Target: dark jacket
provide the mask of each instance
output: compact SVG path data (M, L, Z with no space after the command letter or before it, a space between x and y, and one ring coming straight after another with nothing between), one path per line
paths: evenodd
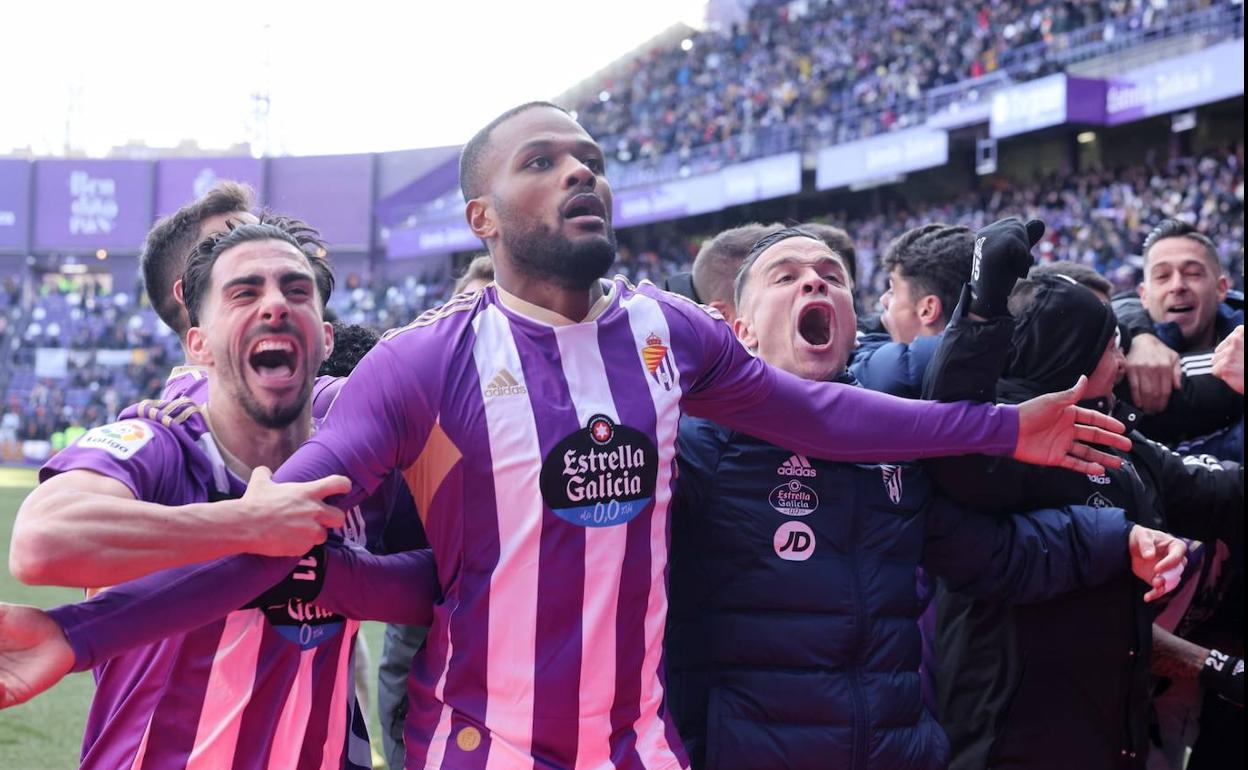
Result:
M669 703L695 770L943 769L949 752L945 735L922 704L918 671L920 657L915 570L920 564L974 595L992 594L1019 601L1036 600L1079 585L1105 580L1126 569L1125 522L1121 515L1082 508L1072 513L1049 511L1011 518L977 517L932 495L929 478L916 466L853 465L809 459L705 421L687 417L681 421L679 475L673 522L666 665Z
M920 398L924 374L939 344L940 336L922 336L909 343L894 342L889 334L876 332L858 335L858 347L852 353L848 368L850 373L867 389L907 398Z
M1244 399L1224 382L1212 375L1210 363L1212 349L1183 351L1183 341L1177 323L1154 323L1136 294L1122 294L1114 298L1113 308L1125 332L1124 339L1128 342L1139 334L1153 334L1172 349L1180 352L1184 375L1181 386L1173 392L1165 410L1155 415L1143 415L1137 428L1145 435L1170 447L1194 453L1209 453L1219 458L1242 462ZM1232 291L1219 307L1215 322L1215 341L1221 341L1244 321L1243 294ZM1118 390L1120 398L1129 399L1130 391L1125 382Z
M1146 758L1152 611L1142 603L1145 585L1128 574L1105 584L1027 607L1007 607L961 594L946 584L937 592L937 716L949 734L953 751L952 768L1139 768ZM1122 507L1135 522L1204 540L1224 538L1242 550L1243 469L1180 456L1132 431L1133 447L1121 469L1094 476L977 456L934 461L928 465L943 492L977 510L1004 515L1026 506L1057 506L1076 503ZM965 321L960 304L929 372L926 395L941 400L982 399L993 391L1000 401L1015 402L1071 385L1079 375L1090 372L1106 343L1105 324L1112 330L1112 315L1093 295L1070 297L1062 289L1042 293L1036 308L1062 323L1033 323L1037 316L978 324ZM1134 412L1119 410L1119 417L1129 426L1139 420Z

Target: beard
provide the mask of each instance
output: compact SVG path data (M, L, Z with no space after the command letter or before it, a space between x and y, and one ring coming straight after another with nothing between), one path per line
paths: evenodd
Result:
M278 403L267 406L261 403L244 383L240 386L236 395L245 413L257 424L268 429L284 429L301 416L303 409L310 397L313 381L308 379L301 388L297 398L287 403Z
M602 235L588 235L575 241L541 223L525 228L520 219L511 217L510 213L500 207L500 239L519 272L529 277L549 282L567 290L587 290L598 280L604 277L615 260L617 243L609 221Z

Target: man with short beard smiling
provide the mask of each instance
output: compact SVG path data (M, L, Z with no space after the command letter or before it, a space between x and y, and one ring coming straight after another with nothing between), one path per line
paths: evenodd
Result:
M82 767L98 770L140 767L243 767L251 758L270 766L294 766L298 759L361 770L372 766L366 735L360 736L350 662L358 623L336 612L357 609L355 567L369 561L349 549L375 542L392 501L380 494L346 516L322 499L350 488L340 476L308 484L274 485L267 469L284 461L312 432L311 391L314 375L334 342L321 310L334 280L326 260L303 250L302 223L274 219L240 226L203 243L192 256L184 280L189 327L186 337L187 356L206 373L210 401L202 406L189 397L143 402L124 411L119 422L92 430L41 469L42 485L24 502L25 527L35 527L45 507L60 511L64 520L84 522L71 511L81 508L102 519L152 518L188 522L219 532L212 550L191 551L171 528L151 528L148 556L134 537L112 550L135 554L136 565L119 567L118 578L152 571L152 564L181 564L251 550L259 532L279 530L282 546L303 552L326 539L326 528L341 528L342 543L304 558L290 579L251 602L237 601L228 613L153 644L128 650L95 668L97 689L84 738ZM28 630L47 622L47 616L27 610L15 623ZM322 586L314 606L297 586ZM47 523L29 541L58 535ZM172 596L157 603L194 600L174 588ZM302 530L277 524L283 519L305 521ZM90 543L96 532L83 525L79 535ZM119 587L100 594L105 601L126 589ZM334 579L325 577L326 561L337 571ZM428 553L405 555L401 559L428 559Z
M368 354L341 389L324 425L277 473L278 480L297 481L346 472L354 488L334 502L349 508L395 469L407 478L437 559L438 581L412 580L377 590L376 600L427 602L441 591L428 639L412 668L406 738L408 768L604 767L668 770L688 766L666 706L659 672L666 605L667 534L678 418L684 411L743 429L797 451L838 460L909 459L976 451L1090 471L1106 455L1082 442L1122 446L1116 422L1072 406L1077 393L1054 396L1011 409L905 401L829 383L808 382L769 367L744 350L717 316L650 285L601 280L613 260L612 199L601 149L565 111L546 103L529 103L500 115L464 145L460 175L468 226L485 242L495 263L496 283L473 295L463 295L392 332ZM141 602L90 602L62 628L72 643L90 635L95 656L199 622L288 573L292 560L232 560L204 573L153 576L128 586L129 596L158 595L171 580L194 598L152 617ZM35 681L10 702L29 696L65 672L65 659L17 651L6 658ZM27 644L56 646L60 628ZM0 661L7 630L0 622Z

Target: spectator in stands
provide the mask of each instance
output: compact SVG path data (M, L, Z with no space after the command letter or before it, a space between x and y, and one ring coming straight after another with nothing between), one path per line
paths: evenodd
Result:
M1181 450L1212 454L1220 458L1243 461L1243 397L1211 374L1211 362L1215 345L1243 323L1243 297L1229 295L1229 283L1213 241L1190 225L1174 218L1161 221L1145 241L1144 256L1145 277L1139 288L1140 301L1126 295L1115 300L1115 310L1130 333L1131 348L1127 362L1130 397L1147 415L1139 427L1147 436Z
M1103 580L1123 570L1121 536L1127 528L1120 511L1042 511L1004 520L972 516L932 496L930 483L915 465L860 465L812 460L703 420L685 417L680 428L680 474L673 525L667 660L669 701L694 768L780 768L856 766L894 770L942 767L949 748L945 736L919 701L915 569L920 562L968 591L1030 601ZM784 229L761 239L744 263L736 287L738 338L767 361L807 379L841 379L856 330L847 268L820 239L799 229ZM793 355L795 343L807 352Z
M938 714L953 742L953 768L1012 767L1141 768L1147 755L1148 691L1152 617L1126 582L1119 580L1029 607L1008 608L942 586L937 596ZM1048 274L1021 282L1007 302L1003 299L1030 262L1028 234L1017 220L994 224L981 232L983 259L946 332L928 375L928 395L943 400L995 398L1009 402L1063 387L1082 375L1088 377L1087 397L1113 406L1113 388L1123 371L1116 318L1107 304L1069 277ZM1007 516L1021 504L1054 506L1073 502L1122 507L1133 521L1208 540L1224 536L1242 552L1243 471L1185 461L1135 432L1129 462L1100 476L1034 473L1013 463L991 463L978 456L930 463L941 489L968 507Z

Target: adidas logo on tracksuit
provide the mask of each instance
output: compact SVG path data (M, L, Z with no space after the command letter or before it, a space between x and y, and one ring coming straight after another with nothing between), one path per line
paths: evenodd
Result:
M807 458L801 455L793 454L777 468L777 474L782 476L814 478L817 474L816 470L812 468Z

